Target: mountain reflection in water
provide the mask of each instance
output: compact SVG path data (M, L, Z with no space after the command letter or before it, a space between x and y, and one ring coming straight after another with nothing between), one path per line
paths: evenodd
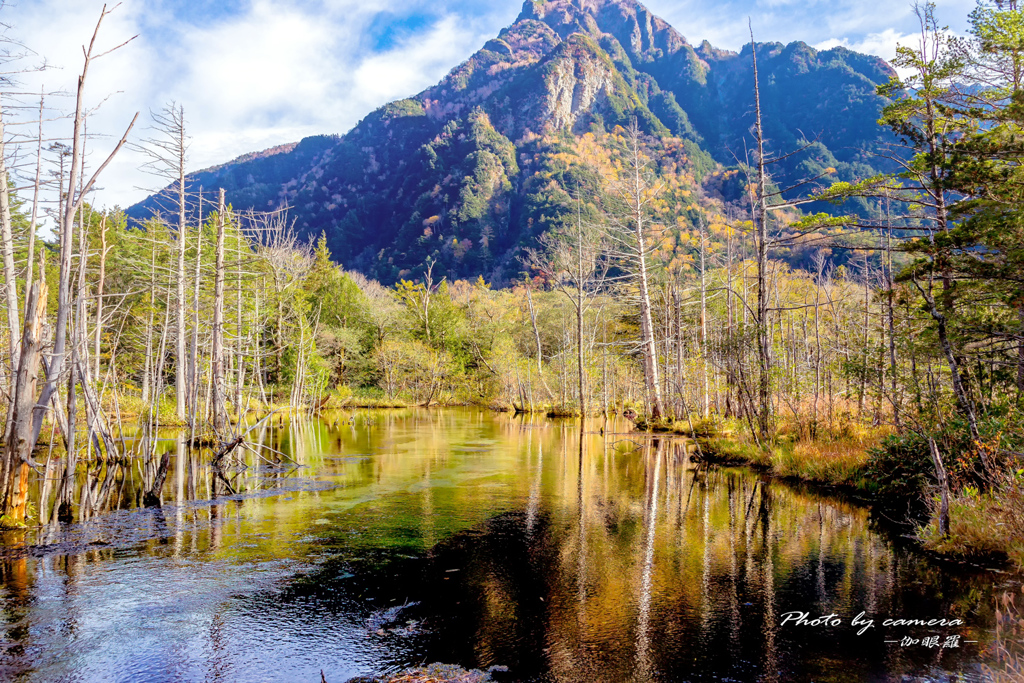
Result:
M990 578L956 573L892 543L873 529L865 508L761 477L747 470L697 466L685 441L625 435L625 423L594 421L581 439L577 422L454 410L383 411L350 424L347 416L283 423L263 436L300 467L246 475L241 494L210 502L209 469L178 448L161 510L124 509L61 529L9 535L3 563L0 680L28 681L319 681L321 668L330 682L436 660L478 668L507 666L495 679L525 681L883 681L908 675L940 677L949 670L973 678L992 634ZM963 618L963 628L883 628L883 618ZM813 627L781 623L788 611L838 615L842 625ZM961 635L958 648L903 647L886 639ZM860 636L849 622L862 611L877 624Z

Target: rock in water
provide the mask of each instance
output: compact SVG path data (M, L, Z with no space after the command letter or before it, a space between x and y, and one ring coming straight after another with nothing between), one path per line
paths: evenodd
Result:
M425 666L408 669L398 673L380 677L360 677L351 679L346 683L489 683L493 681L490 673L498 671L507 671L507 667L501 666L490 667L487 671L483 671L475 669L467 670L455 665L436 663Z

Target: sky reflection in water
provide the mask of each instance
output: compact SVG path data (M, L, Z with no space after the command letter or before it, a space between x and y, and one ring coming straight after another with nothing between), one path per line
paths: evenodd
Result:
M992 624L989 578L951 573L872 532L867 510L735 469L699 468L688 460L685 442L625 436L625 424L609 423L605 439L596 420L581 442L575 423L463 410L410 410L336 415L318 421L277 423L261 437L298 462L239 476L241 494L211 504L208 468L175 452L161 510L125 509L64 529L27 533L28 549L8 550L1 564L3 630L0 634L0 679L25 681L319 681L321 668L330 682L432 660L472 667L508 666L504 680L557 681L869 681L958 670L973 679ZM887 617L964 619L962 628L883 628ZM924 635L961 635L960 648L903 647L883 641ZM793 610L839 615L842 626L819 628L780 623ZM849 621L863 611L877 626L858 636ZM119 501L133 506L132 479Z

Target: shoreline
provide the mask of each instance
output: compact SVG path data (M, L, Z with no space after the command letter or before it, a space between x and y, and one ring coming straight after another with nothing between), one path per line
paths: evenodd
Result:
M1005 551L976 546L952 533L943 540L928 533L936 523L925 500L906 498L884 501L875 493L876 482L871 479L867 470L870 446L864 446L860 453L860 463L853 469L846 467L840 470L840 476L821 476L836 472L825 466L812 473L806 468L807 462L792 457L793 442L785 442L774 445L770 453L734 438L730 434L708 428L706 424L695 425L693 431L676 423L648 423L641 420L634 426L639 433L669 434L693 440L700 448L696 460L722 467L745 467L791 485L810 486L819 493L831 493L868 508L890 535L913 546L916 550L940 562L1024 577L1024 565ZM812 440L802 443L812 446L828 445L827 440ZM893 519L887 513L896 512L901 518ZM911 513L916 505L919 511L917 515ZM1008 545L1013 539L1003 538Z

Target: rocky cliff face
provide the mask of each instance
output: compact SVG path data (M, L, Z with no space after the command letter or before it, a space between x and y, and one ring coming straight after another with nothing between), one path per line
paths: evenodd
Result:
M559 54L553 59L543 84L543 107L531 117L528 110L526 120L534 120L547 132L573 128L582 115L600 106L616 93L615 71L613 65L607 60L582 37L573 35L565 44L566 49L559 50Z
M573 182L599 193L594 174L581 161L580 146L615 146L609 133L635 116L649 135L661 169L678 175L678 192L692 192L718 164L729 166L741 158L751 122L752 80L750 45L738 54L705 43L695 48L677 31L634 0L527 0L517 20L434 86L413 97L375 110L344 136L322 136L247 157L189 176L193 186L224 187L235 208L270 209L288 205L299 229L312 236L324 232L336 259L384 280L413 276L430 255L453 277L482 275L499 280L518 274L517 252L572 213L568 190ZM777 150L786 150L817 136L810 153L779 168L779 182L831 165L843 179L873 172L871 152L884 134L874 123L884 102L873 90L892 73L882 60L840 49L819 52L801 42L787 45L758 44L765 128ZM129 210L134 217L143 218L154 203L150 200ZM714 185L729 200L727 183Z

